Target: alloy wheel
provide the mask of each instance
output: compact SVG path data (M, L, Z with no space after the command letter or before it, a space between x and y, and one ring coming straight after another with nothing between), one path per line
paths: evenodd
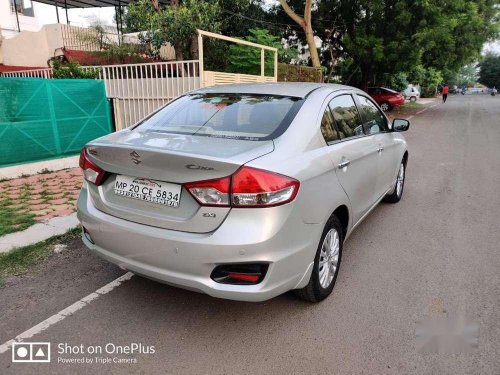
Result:
M319 275L319 280L321 287L325 289L329 287L336 274L339 262L340 246L340 238L339 234L335 228L331 228L326 235L321 248L318 271Z
M396 192L398 197L400 197L401 196L404 182L404 176L405 172L404 165L405 164L401 163L397 178L396 185Z

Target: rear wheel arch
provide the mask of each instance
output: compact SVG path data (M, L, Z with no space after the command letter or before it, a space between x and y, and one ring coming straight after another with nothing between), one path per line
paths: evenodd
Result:
M347 206L345 205L340 205L340 206L336 208L330 217L335 216L340 222L342 226L342 238L344 239L346 236L349 225L349 210Z
M405 169L408 161L408 151L405 151L404 155L403 156L403 162L405 167Z

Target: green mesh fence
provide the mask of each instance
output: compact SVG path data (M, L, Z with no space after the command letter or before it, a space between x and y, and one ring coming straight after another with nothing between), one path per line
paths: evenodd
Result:
M110 105L106 97L104 85L102 81L87 79L66 79L54 80L31 78L0 78L0 166L53 158L78 153L84 144L91 140L111 132L112 128L111 123Z

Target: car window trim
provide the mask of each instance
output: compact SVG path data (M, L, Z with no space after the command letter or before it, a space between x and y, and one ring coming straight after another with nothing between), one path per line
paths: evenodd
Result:
M332 141L326 141L326 138L325 141L328 145L329 144L336 141L340 140L340 137L338 129L334 118L332 113L331 108L329 105L329 103L328 102L324 111L323 110L323 114L321 117L320 126L320 130L321 132L322 120L326 112L328 111L332 124L333 128L332 130L335 131L336 135L337 135L337 139ZM323 138L324 140L324 135Z
M361 135L350 136L340 140L340 136L339 136L339 140L333 141L331 142L334 142L354 139L363 137L368 135L365 131L364 126L359 107L353 92L352 91L350 92L342 93L333 97L328 101L327 106L332 114L332 119L333 117L335 127L338 135L341 135L340 134L337 122L334 117L333 114L330 104L333 100L341 96L349 95L353 101L354 104L356 108L358 115L357 115L359 122L359 124L362 128L363 134Z
M345 90L341 90L335 91L328 95L323 102L321 109L318 115L319 124L318 128L321 138L325 143L328 146L350 141L357 140L361 138L374 136L376 134L369 135L364 132L364 126L363 129L363 135L353 136L328 142L326 141L321 133L321 122L326 106L330 109L329 104L334 98L344 95L350 95L353 99L357 109L358 113L358 118L362 121L359 105L356 95L359 94L357 90ZM337 126L335 121L335 127L338 132Z
M374 104L378 111L382 114L386 121L387 129L378 133L372 134L370 135L374 135L382 133L387 133L391 132L390 123L389 119L388 118L384 112L383 112L375 101L367 95L364 95L360 93L356 93L356 99L358 99L357 96L363 97L368 100L373 104ZM364 126L367 122L365 111L361 109L363 120L362 118L363 124L363 128L365 131ZM362 107L361 103L357 100L358 105L362 108Z

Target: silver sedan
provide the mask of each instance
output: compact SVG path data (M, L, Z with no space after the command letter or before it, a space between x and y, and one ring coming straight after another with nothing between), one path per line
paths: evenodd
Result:
M390 123L382 111L365 92L347 86L310 83L271 83L218 86L195 91L176 99L133 127L92 141L83 148L80 159L85 181L78 200L78 216L83 227L83 241L91 251L129 271L165 283L223 298L247 301L263 301L293 289L299 297L315 302L325 299L332 291L340 268L343 244L354 229L380 201L398 202L402 196L408 155L406 142L400 132L409 128L408 120L397 119Z

